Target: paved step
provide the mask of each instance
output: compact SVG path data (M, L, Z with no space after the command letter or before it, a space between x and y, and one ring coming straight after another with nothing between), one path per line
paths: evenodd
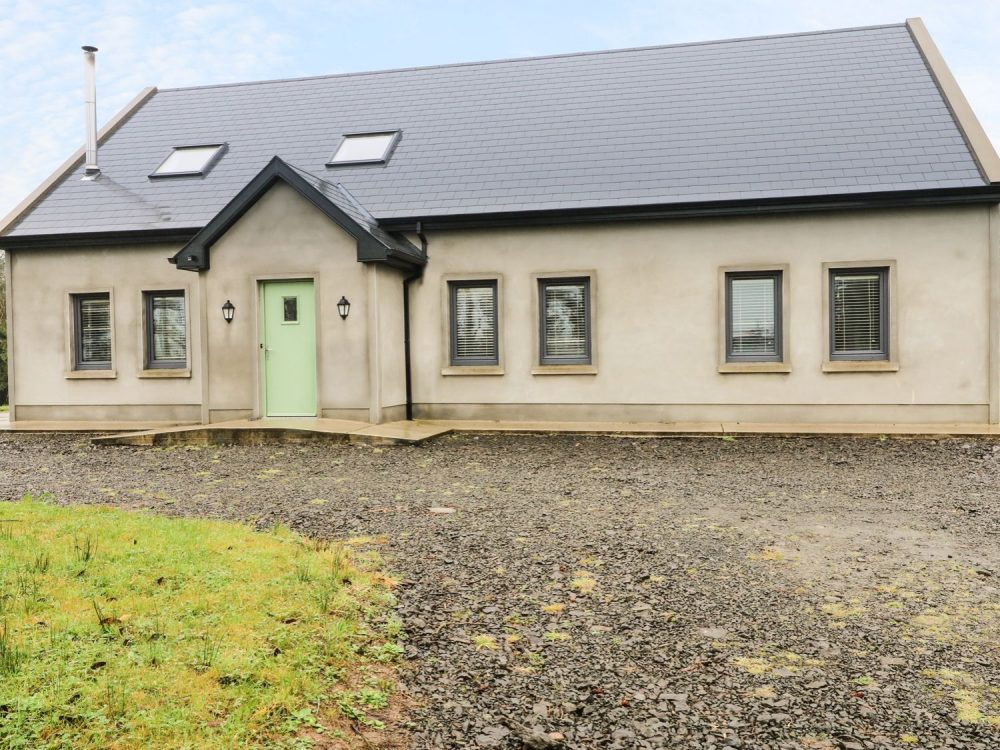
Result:
M341 442L362 442L374 444L414 444L450 432L450 428L407 422L397 422L375 425L358 421L315 418L269 418L258 420L238 420L207 425L180 426L104 435L92 438L92 444L99 445L167 446L196 445L248 445L326 441Z

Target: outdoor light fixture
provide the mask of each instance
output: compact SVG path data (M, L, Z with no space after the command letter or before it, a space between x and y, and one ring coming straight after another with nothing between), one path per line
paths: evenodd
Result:
M341 318L346 320L349 314L351 304L346 296L342 296L340 300L337 304L337 308Z
M235 307L231 301L227 299L222 308L223 316L227 324L232 322L235 312Z

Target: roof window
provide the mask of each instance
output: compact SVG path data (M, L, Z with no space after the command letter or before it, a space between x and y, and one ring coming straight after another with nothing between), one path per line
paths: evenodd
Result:
M345 134L336 151L326 166L380 163L387 162L400 137L400 131L393 131Z
M218 160L224 152L225 144L175 147L172 152L156 169L149 177L201 176L205 175Z

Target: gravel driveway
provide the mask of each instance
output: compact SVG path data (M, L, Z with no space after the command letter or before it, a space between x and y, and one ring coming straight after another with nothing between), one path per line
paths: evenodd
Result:
M264 527L279 520L306 534L331 537L366 534L404 580L398 592L411 664L403 677L418 705L411 717L411 744L417 748L659 748L997 748L1000 742L1000 443L971 440L784 439L766 438L635 439L561 436L451 436L420 447L321 445L187 449L91 448L77 436L0 435L0 498L47 490L62 502L109 503L170 513L251 520Z

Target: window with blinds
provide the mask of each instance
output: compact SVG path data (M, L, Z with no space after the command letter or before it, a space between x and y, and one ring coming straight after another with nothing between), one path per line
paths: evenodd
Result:
M726 300L727 362L782 361L781 314L781 297L782 275L780 271L768 272L734 272L726 274Z
M861 269L835 269L830 271L830 359L857 360L888 359L888 268L865 268Z
M591 364L590 282L588 278L578 279L545 279L539 281L540 313L540 364Z
M111 369L112 362L111 310L109 293L73 295L74 327L74 368L78 370L98 370Z
M183 291L171 291L167 292L145 292L146 324L146 367L150 369L184 369L187 365L187 351L185 297Z
M489 281L449 282L451 315L451 366L486 366L499 365L497 293L497 283L494 279Z

